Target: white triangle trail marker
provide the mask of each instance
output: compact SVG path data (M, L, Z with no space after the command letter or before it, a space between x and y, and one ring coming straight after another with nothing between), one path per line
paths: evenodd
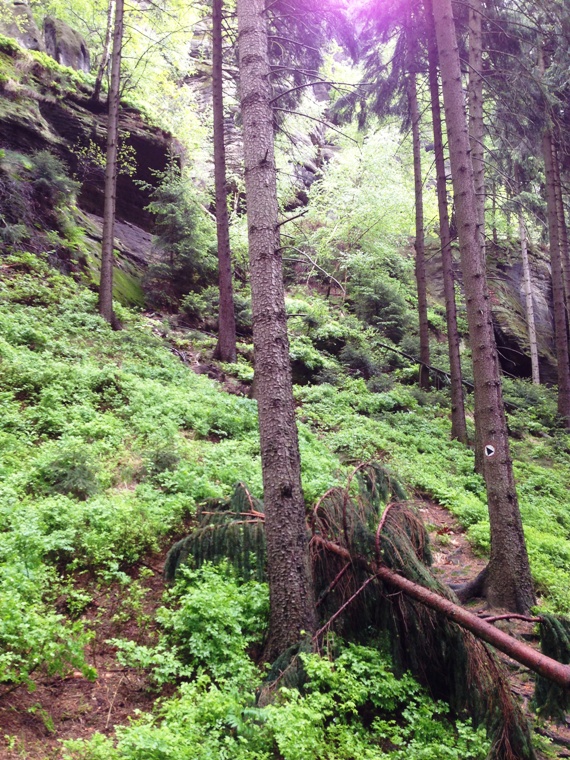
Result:
M493 457L495 454L495 447L490 444L486 444L484 448L484 452L486 457Z

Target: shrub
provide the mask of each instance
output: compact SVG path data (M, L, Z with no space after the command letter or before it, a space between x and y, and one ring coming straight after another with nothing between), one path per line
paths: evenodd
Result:
M214 251L214 230L211 221L202 210L195 188L189 179L183 177L178 167L173 162L162 176L160 185L155 188L149 187L152 199L147 209L154 215L156 232L155 245L155 257L148 268L144 283L150 305L156 308L176 307L185 294L198 291L215 280L217 263Z
M355 313L363 322L376 328L388 338L397 343L401 341L410 324L407 305L396 282L389 279L375 279L370 283L358 284L353 287L351 294L353 300Z
M371 356L369 347L364 347L349 343L340 351L340 360L343 365L353 372L368 380L374 375L378 373L379 369L378 365Z
M254 644L260 644L264 635L268 618L268 590L266 585L255 581L239 584L229 565L223 563L216 566L205 564L198 570L180 568L174 588L166 594L168 605L159 609L156 616L161 630L158 644L154 647L140 646L128 641L114 641L119 647L119 660L127 664L149 668L155 681L160 684L181 678L188 678L198 673L206 673L217 683L230 682L250 686L255 680L254 667L246 652Z

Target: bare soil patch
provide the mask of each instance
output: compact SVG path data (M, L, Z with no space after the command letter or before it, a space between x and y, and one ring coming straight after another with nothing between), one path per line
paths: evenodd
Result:
M97 669L97 679L91 682L76 671L64 677L47 677L40 675L35 679L36 689L30 693L24 685L0 698L0 759L5 760L56 760L61 757L61 740L87 738L97 732L111 736L115 725L125 724L138 711L149 711L158 695L153 691L144 675L134 669L121 666L115 658L115 648L106 642L112 638L128 638L141 643L151 643L155 637L155 612L161 603L164 586L162 571L165 552L146 558L145 562L129 569L135 585L114 584L101 590L93 578L82 581L82 589L92 594L93 600L85 611L83 617L95 634L87 652L87 661ZM65 607L64 598L60 604Z

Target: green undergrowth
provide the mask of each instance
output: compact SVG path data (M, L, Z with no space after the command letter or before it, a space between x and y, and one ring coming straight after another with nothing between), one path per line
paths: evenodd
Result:
M28 50L22 46L14 39L0 34L0 70L2 77L0 84L6 86L8 94L12 94L10 83L24 87L28 86L33 89L47 90L60 96L80 92L86 92L88 87L94 85L94 76L60 64L52 56L40 51ZM30 96L29 90L17 93L21 95Z
M162 546L193 517L199 502L229 496L237 480L246 482L254 496L262 497L256 401L227 393L221 385L188 369L156 333L166 334L172 346L183 339L166 325L116 306L125 329L115 333L96 313L96 294L51 267L47 256L17 252L0 258L0 693L20 683L33 688L33 674L78 669L93 677L83 653L92 632L81 615L86 602L73 580L87 570L105 584L121 578L141 558ZM189 571L167 595L156 616L157 632L154 642L115 641L121 661L144 671L154 686L174 685L178 689L152 712L117 730L115 740L96 735L90 742L66 742L67 760L163 760L170 758L346 759L355 758L484 758L486 740L466 724L450 722L444 705L432 702L408 676L396 681L387 658L375 649L334 643L329 653L302 656L306 682L297 688L281 687L270 705L255 708L255 695L263 676L251 657L260 651L267 620L267 588L256 582L239 584L229 569ZM379 326L364 326L344 303L331 306L326 300L297 288L290 293L288 308L306 505L344 478L354 462L379 456L412 493L437 500L459 518L479 551L488 551L488 523L482 478L474 474L472 451L449 439L448 390L419 391L412 382L415 366L385 347L395 345ZM533 573L547 609L570 612L570 440L557 429L552 393L512 381L505 388L510 401L525 409L509 415L517 480ZM251 345L241 342L239 365L223 369L245 383L251 380Z
M155 549L194 512L197 503L209 498L228 496L238 480L246 480L256 495L262 495L256 408L254 400L225 393L214 381L189 371L152 332L152 326L136 315L117 308L126 329L114 333L96 312L96 296L65 275L55 272L43 258L21 253L1 258L0 313L0 593L22 619L18 625L9 621L0 633L0 681L26 680L39 665L35 654L27 655L26 626L33 630L64 622L52 609L64 576L73 571L111 572L131 564ZM340 461L304 426L301 431L305 493L310 503L333 481ZM64 629L70 648L80 641L73 626ZM71 665L77 659L70 649L68 660ZM12 633L15 626L22 630L19 638Z
M390 760L484 760L489 746L483 731L476 731L467 723L449 721L447 705L433 701L409 675L396 679L388 657L372 647L346 644L331 637L326 653L300 655L302 676L297 687L283 684L275 689L270 704L256 706L256 690L261 686L263 675L248 658L247 649L262 639L267 621L268 594L266 585L253 580L240 585L228 565L204 566L198 571L183 571L157 616L161 626L159 643L153 648L124 646L122 656L128 662L152 668L157 679L171 680L174 674L185 679L175 696L164 701L156 713L141 715L128 726L117 728L115 740L97 734L89 741L64 741L63 760L217 760L224 757L233 760L342 760L386 758Z
M412 386L396 384L391 390L373 393L362 378L346 380L340 388L326 384L296 388L300 418L323 437L334 453L357 460L379 457L385 460L399 477L421 497L428 497L448 508L468 531L474 547L484 554L489 550L489 526L483 479L475 473L473 453L463 445L449 440L449 395L438 392L425 393ZM570 613L570 436L550 426L551 392L542 389L542 397L525 407L525 430L518 428L517 440L511 441L516 481L533 576L546 608L559 613ZM527 383L511 383L505 388L508 396L522 403ZM512 417L517 426L521 425L522 413L515 412ZM547 437L535 438L537 433Z

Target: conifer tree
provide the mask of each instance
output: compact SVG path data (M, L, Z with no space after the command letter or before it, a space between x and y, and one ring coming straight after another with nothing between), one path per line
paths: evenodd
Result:
M236 362L236 325L233 292L232 269L228 211L227 206L226 161L224 126L223 81L223 36L222 31L223 9L223 0L213 0L212 9L212 82L213 104L214 160L218 262L219 302L218 333L218 341L216 349L216 357L225 362Z
M417 79L413 57L411 55L410 68L407 75L407 90L412 132L415 197L415 272L418 301L419 333L420 341L420 359L419 386L424 389L429 387L429 371L428 367L430 363L429 328L427 310L427 295L423 199L423 181L421 159L420 116L417 93Z
M568 334L564 287L564 276L562 260L560 233L559 211L557 200L555 173L556 158L551 133L548 129L543 136L543 154L545 167L546 193L552 285L555 337L558 380L558 413L564 421L565 427L570 427L570 360L568 344Z
M465 444L468 443L464 401L459 336L455 295L455 284L447 196L447 175L445 167L438 72L438 56L432 10L432 0L425 0L429 80L434 141L434 147L439 219L440 239L444 292L446 307L446 318L450 367L451 403L451 436Z
M458 231L472 355L475 396L475 420L478 444L482 449L491 533L491 555L483 580L485 594L490 604L517 612L527 612L535 600L514 480L502 394L500 370L495 342L486 275L481 254L473 170L470 158L470 147L462 85L462 77L451 0L439 0L433 4L433 11L442 81L452 176L457 215Z
M483 77L482 0L470 0L468 11L469 17L469 59L468 102L471 159L473 167L478 228L481 246L481 255L485 257L485 189L483 99Z
M284 295L281 248L279 237L273 117L269 79L268 40L263 0L237 0L240 91L245 161L245 176L252 302L256 398L258 407L264 493L268 575L270 591L270 630L265 657L272 659L300 640L303 633L314 630L316 613L313 595L304 502L300 476L300 458L294 406Z

